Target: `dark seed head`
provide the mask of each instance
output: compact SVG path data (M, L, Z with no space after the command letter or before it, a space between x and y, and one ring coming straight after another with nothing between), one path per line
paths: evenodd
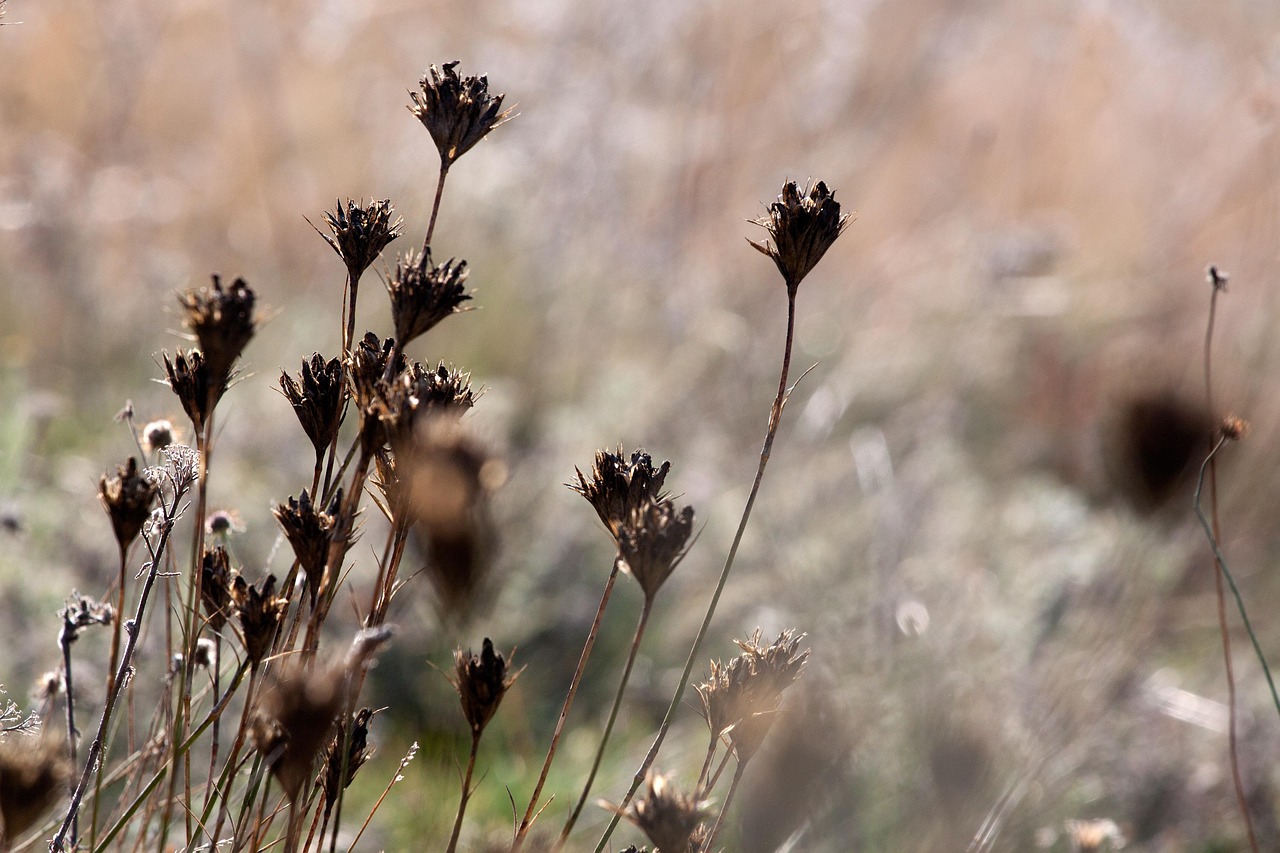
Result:
M315 766L322 745L327 742L344 697L342 671L317 669L286 665L266 688L251 727L254 745L291 801L297 801L304 784L315 778Z
M619 531L618 548L626 568L641 586L647 601L651 603L660 588L684 557L693 528L694 510L688 506L678 510L671 500L650 502L633 509Z
M410 250L397 261L395 273L387 283L390 298L396 338L403 347L452 314L462 311L461 304L472 297L463 290L468 274L466 261L449 260L433 266L430 249L420 253Z
M117 467L116 475L102 474L99 483L99 497L111 520L115 535L121 548L127 548L139 534L150 514L152 505L158 493L158 485L144 472L139 472L136 459L131 456L125 465Z
M36 824L47 811L65 795L71 770L64 746L47 735L39 738L10 737L0 742L0 849L8 850L14 842Z
M391 200L372 200L367 204L347 199L345 210L340 199L334 211L326 211L323 218L331 233L327 235L316 229L342 260L352 280L357 281L388 244L403 233L403 220L396 216Z
M507 663L503 656L495 652L491 640L484 638L481 655L475 655L468 649L465 653L460 647L454 651L455 667L453 683L460 699L464 714L474 736L479 736L493 717L507 691L515 681L517 675L509 674Z
M654 502L662 501L666 497L663 487L666 476L670 469L670 462L664 462L655 470L650 455L641 450L633 451L628 462L620 445L616 454L606 450L597 451L590 478L585 477L579 469L574 468L579 482L566 485L588 500L615 539L619 537L622 528L632 512Z
M275 596L277 579L269 573L258 585L250 585L238 574L233 581L233 591L245 646L246 656L255 670L268 653L281 623L288 603L287 599Z
M645 786L641 794L619 813L642 830L656 849L662 853L699 853L700 845L694 839L699 826L710 813L710 803L685 794L676 789L667 776L651 771L646 778Z
M777 201L769 206L766 216L752 221L766 230L769 239L761 242L749 241L754 248L773 259L789 291L793 292L800 282L815 266L848 225L851 215L842 213L833 193L820 181L801 190L794 181L787 181Z
M304 360L297 381L285 371L281 373L279 385L317 453L330 446L342 422L347 392L341 361L335 357L327 362L316 352L309 361Z
M254 316L255 293L243 279L238 278L224 291L219 274L212 275L212 287L188 291L179 297L184 309L184 324L195 334L208 366L211 384L225 385L231 377L233 365L256 331L256 320Z
M215 381L205 356L198 350L184 351L178 348L171 360L167 352L162 354L167 380L191 421L197 435L202 433L205 422L227 388L227 376Z
M458 61L439 67L432 65L420 81L421 93L411 92L410 110L430 132L446 168L469 150L491 131L513 117L512 110L501 111L504 94L490 95L486 75L462 77L455 71Z

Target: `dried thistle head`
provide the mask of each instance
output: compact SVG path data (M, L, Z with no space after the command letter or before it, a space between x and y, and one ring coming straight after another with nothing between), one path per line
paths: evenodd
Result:
M145 472L139 472L136 458L130 457L124 465L118 467L115 475L102 474L99 483L99 498L110 518L117 541L121 549L126 549L136 539L150 515L151 509L159 490L158 484Z
M478 737L493 717L506 693L516 679L518 673L510 674L507 663L503 656L495 652L491 640L484 638L481 655L475 655L470 650L454 649L454 676L452 682L460 698L464 715L471 729L473 737Z
M445 170L491 131L513 117L512 110L501 111L504 94L490 95L486 75L462 77L455 70L459 62L453 61L438 67L432 64L420 81L421 94L412 91L410 110L429 131L438 150Z
M633 509L621 527L617 538L619 552L625 567L641 586L647 602L651 603L660 588L686 554L689 540L693 530L694 510L689 505L678 510L672 501L665 500L658 502L647 502Z
M177 441L177 433L171 421L164 419L160 419L147 423L142 429L142 443L147 450L153 453L164 449Z
M347 726L339 725L327 745L321 769L315 783L323 790L325 815L329 815L338 798L339 790L349 787L356 775L373 751L368 744L369 724L374 712L368 708L362 708L351 716L349 741L347 735ZM345 745L346 773L343 777L344 743Z
M403 233L403 220L396 215L391 200L371 200L367 205L348 199L345 210L340 199L335 210L324 212L324 220L332 234L326 235L316 229L342 260L352 281L357 281L388 244Z
M257 323L254 315L255 293L243 279L237 278L224 291L219 274L213 274L211 288L194 289L179 296L184 310L184 323L197 338L207 364L212 383L225 385L231 377L232 367L255 332Z
M710 813L710 803L682 793L675 788L668 776L651 771L647 774L644 791L622 810L605 803L601 804L620 815L640 828L659 853L699 853L701 845L694 838L699 826Z
M322 745L328 741L330 732L340 712L345 689L342 669L320 669L287 663L273 676L265 689L251 725L250 733L256 748L291 801L297 802L304 784L315 778L315 767Z
M220 633L235 608L233 593L235 574L231 567L229 553L223 545L218 545L212 548L206 548L202 560L200 593L208 625L216 633Z
M17 839L36 824L66 793L71 771L64 744L48 735L39 738L11 737L0 741L0 849L8 850Z
M754 248L773 259L789 291L794 292L800 282L815 266L848 225L851 215L842 213L832 191L821 181L805 186L802 191L794 181L787 181L777 201L771 204L765 216L752 222L766 229L768 238L763 242L748 241Z
M273 574L268 574L258 585L249 585L239 574L234 578L233 593L242 633L247 657L255 670L269 651L283 619L288 600L275 594L277 580Z
M327 510L314 507L305 488L296 500L291 496L286 503L280 504L273 509L273 513L284 532L306 576L306 588L313 608L329 556L329 552L342 508L342 491L339 487ZM350 536L345 547L350 547Z
M597 450L590 478L584 477L580 469L574 468L579 482L566 484L571 489L580 494L590 502L612 535L617 539L623 526L633 511L646 505L664 500L666 495L663 489L665 478L670 469L670 462L664 462L655 471L650 455L642 450L633 451L628 462L620 444L616 454L606 450Z
M309 361L303 361L298 381L283 370L278 383L318 455L329 446L336 436L341 425L347 392L341 360L334 358L326 362L319 353L314 353Z
M208 418L226 390L229 377L225 376L216 379L204 355L198 350L183 351L179 347L171 359L167 352L162 354L168 384L178 398L185 412L192 422L197 435L201 434Z
M66 646L76 641L81 631L90 626L112 624L115 618L114 608L109 604L99 602L74 590L63 608L58 611L63 623L60 635L60 645Z
M395 272L386 284L390 299L396 339L402 347L423 334L452 314L467 310L459 306L472 298L464 289L468 273L466 261L450 259L438 265L433 265L430 248L420 253L410 250L397 261Z

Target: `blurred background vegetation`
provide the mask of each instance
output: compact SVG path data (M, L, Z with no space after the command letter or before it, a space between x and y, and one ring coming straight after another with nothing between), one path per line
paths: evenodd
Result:
M752 525L704 656L730 656L732 637L793 626L810 634L812 665L769 754L749 770L729 849L772 852L794 835L797 850L962 850L991 815L1000 818L987 850L1067 849L1066 820L1113 818L1136 850L1237 850L1243 835L1226 765L1225 689L1208 552L1194 520L1184 462L1199 463L1198 427L1233 409L1255 425L1247 441L1229 448L1221 484L1225 545L1270 654L1280 653L1277 504L1277 299L1280 7L1261 2L994 0L595 3L582 0L465 3L13 0L0 32L0 618L0 679L17 699L58 662L56 609L73 588L99 595L113 574L114 541L95 494L97 476L136 450L114 415L131 399L139 421L180 415L155 355L180 343L174 293L219 273L247 278L273 315L246 353L251 372L224 400L212 504L236 509L245 523L232 548L248 574L288 564L268 509L310 482L311 452L274 380L313 352L338 351L342 265L310 227L339 197L392 198L408 227L400 251L422 239L438 163L430 138L404 107L426 65L459 59L463 73L484 73L521 113L452 170L434 243L437 255L467 258L478 307L410 346L412 357L463 366L486 391L469 420L507 460L511 474L494 507L501 544L484 612L463 626L439 617L427 583L410 585L392 610L401 632L369 684L379 753L351 790L362 815L414 739L424 746L367 837L370 850L444 835L453 815L465 729L444 676L452 647L492 639L527 667L480 753L484 781L465 837L472 850L509 831L507 792L523 805L613 554L592 510L562 485L603 446L643 447L674 465L667 484L697 508L702 538L663 593L598 793L616 802L661 716L747 493L777 372L786 299L771 264L742 241L785 178L823 178L858 219L800 290L796 364L815 367L793 395ZM605 714L640 598L627 586L589 668L543 820L557 830ZM1258 667L1237 633L1243 767L1265 849L1276 849L1276 723ZM1215 413L1200 410L1209 262L1233 275L1218 314ZM692 780L706 733L691 706L658 764ZM391 333L385 298L367 278L359 327ZM375 559L372 533L353 553L356 574ZM608 815L598 811L579 832L583 845Z

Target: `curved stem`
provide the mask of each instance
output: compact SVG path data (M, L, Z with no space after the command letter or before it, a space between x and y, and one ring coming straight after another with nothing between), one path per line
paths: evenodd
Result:
M621 812L625 809L642 783L664 740L679 706L704 639L733 565L761 484L788 394L787 385L794 336L796 288L788 285L788 310L786 334L778 391L770 411L769 422L755 477L734 538L706 613L692 646L676 691L669 705L654 742L633 779L632 784L593 852L601 853L620 819Z
M467 805L472 793L471 783L481 736L481 731L473 731L469 758L462 785L462 794L451 836L446 853L455 853L460 834Z

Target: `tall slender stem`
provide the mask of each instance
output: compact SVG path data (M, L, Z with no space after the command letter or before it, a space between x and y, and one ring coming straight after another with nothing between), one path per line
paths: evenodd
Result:
M714 849L714 844L738 787L746 765L744 761L739 760L735 768L735 772L725 799L713 828L703 849L710 850Z
M357 294L358 295L359 276L352 276L349 271L347 278L346 294L350 295L348 299L344 298L344 307L346 311L346 320L342 343L342 352L344 360L349 356L354 340Z
M716 587L698 632L693 643L677 688L669 705L656 737L640 768L636 772L631 785L596 847L594 853L601 853L620 819L621 811L625 809L644 780L658 753L676 713L732 567L758 493L780 422L782 413L788 394L787 386L794 336L796 286L788 284L788 311L785 342L778 390L770 411L768 426L754 480L737 529Z
M461 830L467 805L472 793L471 782L476 761L481 735L481 731L473 731L469 758L462 784L462 794L451 836L446 853L455 853Z
M450 165L450 161L442 158L433 204L428 226L423 245L424 253L429 251L441 203L443 190Z

